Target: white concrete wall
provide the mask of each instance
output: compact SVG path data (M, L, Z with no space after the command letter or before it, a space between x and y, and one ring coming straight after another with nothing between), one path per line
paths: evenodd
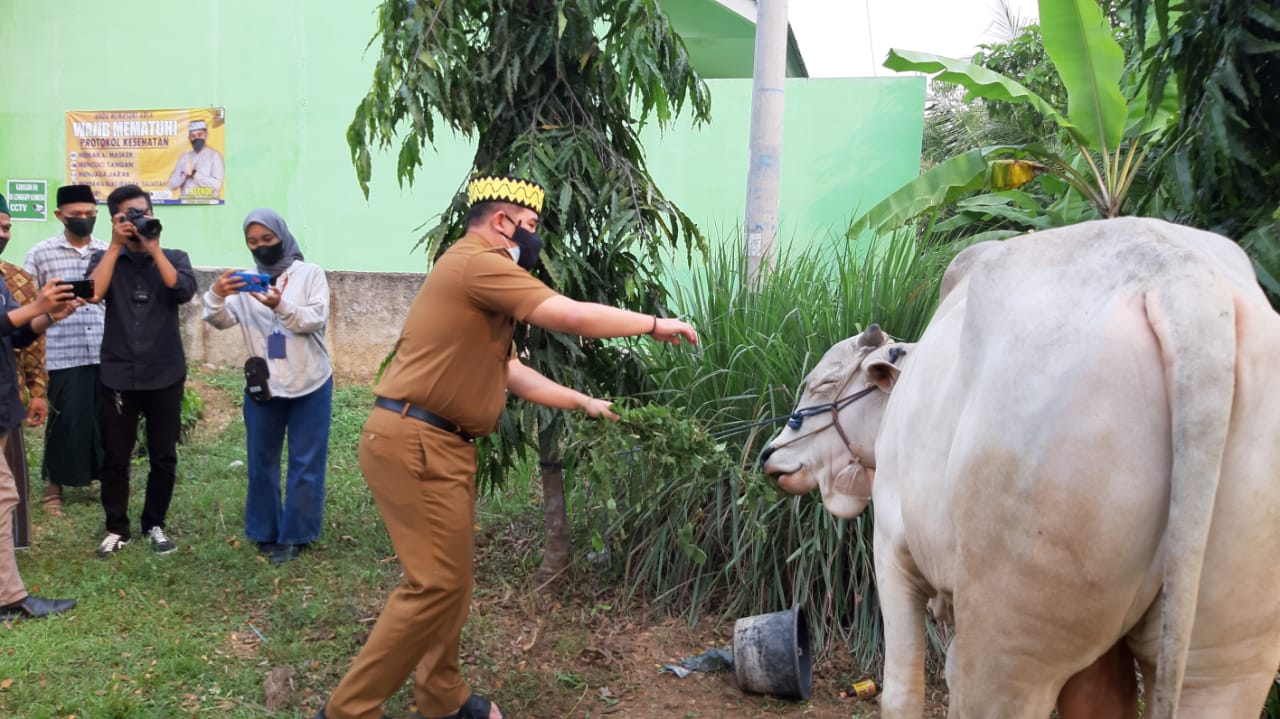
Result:
M326 337L336 374L370 379L394 345L411 302L425 278L425 273L384 273L345 271L328 271L327 278L330 286L331 308ZM181 320L185 351L189 362L240 368L248 355L239 329L217 330L200 319L203 293L224 269L197 268L196 273L200 294L181 309Z

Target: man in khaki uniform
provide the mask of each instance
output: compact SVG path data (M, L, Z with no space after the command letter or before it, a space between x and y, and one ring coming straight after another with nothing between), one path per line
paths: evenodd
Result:
M466 234L440 257L413 301L388 368L375 389L377 400L363 430L359 448L360 465L385 522L405 574L355 661L316 719L378 719L383 704L415 669L414 696L420 716L466 719L501 719L502 713L486 698L473 694L459 674L459 639L471 600L476 457L473 438L494 431L508 393L549 407L585 411L589 416L616 419L607 400L593 398L554 382L521 363L511 352L515 322L527 322L546 329L591 338L649 335L659 341L697 343L697 334L688 323L561 297L530 274L542 244L536 233L544 196L541 186L513 178L479 177L470 184Z

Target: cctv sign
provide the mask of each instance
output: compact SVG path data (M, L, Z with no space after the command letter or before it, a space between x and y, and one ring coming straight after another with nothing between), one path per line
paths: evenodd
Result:
M47 221L48 215L48 203L47 180L17 180L9 179L7 183L7 192L5 193L8 203L11 219L17 221Z

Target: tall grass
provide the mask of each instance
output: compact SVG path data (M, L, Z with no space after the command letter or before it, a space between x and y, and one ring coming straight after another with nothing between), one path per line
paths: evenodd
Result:
M734 245L713 250L706 266L674 298L703 340L698 352L662 348L646 357L656 389L644 399L665 406L670 414L629 415L618 427L623 445L604 439L591 446L580 470L582 492L596 492L576 504L597 519L592 531L605 534L625 556L614 557L628 593L667 605L692 618L711 611L743 616L803 605L818 646L834 635L850 642L858 659L868 664L878 659L881 645L878 602L872 587L871 513L850 522L831 518L815 497L788 498L754 469L756 455L777 427L767 419L787 415L794 407L804 374L831 345L875 323L899 338L917 339L936 306L939 280L950 255L946 250L922 251L914 238L899 234L860 248L846 245L781 258L777 269L753 288ZM602 531L598 518L602 505L612 519ZM620 454L629 458L624 464L609 458Z
M657 389L649 399L686 410L718 431L731 430L750 421L790 412L798 395L796 390L805 372L830 346L875 322L895 337L914 339L922 332L936 306L939 279L951 254L946 250L922 251L915 237L899 233L862 246L842 243L780 258L777 269L755 287L747 280L745 262L733 243L711 250L705 268L695 273L689 286L673 288L674 301L704 339L699 351L659 350L650 356L649 369ZM757 432L747 446L756 448L762 438Z

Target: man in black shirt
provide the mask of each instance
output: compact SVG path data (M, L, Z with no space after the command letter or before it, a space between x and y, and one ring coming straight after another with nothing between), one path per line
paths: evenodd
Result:
M181 408L187 364L179 332L178 308L196 294L196 281L188 255L182 250L160 249L160 223L153 218L150 195L135 184L114 189L107 201L112 220L112 241L108 249L93 254L88 271L95 284L95 301L106 301L105 324L101 351L99 417L104 455L101 470L101 496L106 518L106 534L96 554L105 558L122 549L131 539L128 511L130 460L135 446L139 414L144 417L150 469L140 527L155 553L168 554L178 547L165 533L165 520L175 484Z

